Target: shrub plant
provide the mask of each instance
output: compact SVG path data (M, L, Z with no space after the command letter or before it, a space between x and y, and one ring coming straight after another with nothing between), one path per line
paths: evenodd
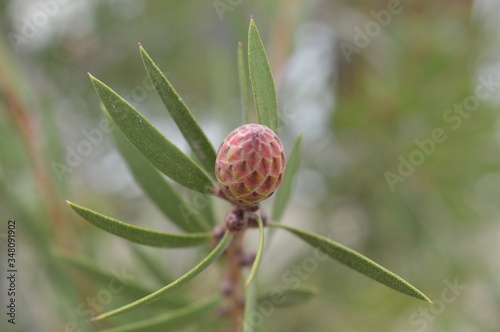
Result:
M169 220L185 232L173 233L155 231L123 222L70 202L69 206L84 219L103 230L138 244L162 248L194 247L204 244L212 245L209 254L188 272L156 291L133 302L92 318L93 321L99 321L135 310L171 296L219 258L223 258L224 275L219 292L212 298L186 303L177 302L165 304L169 311L160 316L130 323L107 331L141 331L159 329L165 330L189 323L219 307L219 316L227 320L223 327L231 331L253 331L257 327L252 318L261 298L257 293L254 282L264 250L265 228L274 228L289 232L335 260L397 291L431 303L423 293L398 276L363 255L320 235L281 224L283 213L290 197L291 188L300 163L301 133L297 138L287 158L278 135L279 115L275 87L266 53L255 23L251 19L248 38L249 76L259 123L242 125L229 134L216 151L185 103L140 44L140 53L147 72L157 92L192 150L193 156L188 156L164 136L138 111L109 87L90 74L90 78L102 103L104 114L120 130L113 130L113 136L118 149L126 161L136 181ZM232 204L223 222L217 223L209 210L198 210L188 204L178 188L165 179L163 175L194 192L226 200ZM250 108L247 95L247 79L241 43L238 49L239 72L243 111L248 114ZM258 228L259 238L256 254L246 253L243 246L245 232L250 228ZM284 289L290 301L297 302L310 297L314 292L311 288ZM270 216L258 204L276 192Z

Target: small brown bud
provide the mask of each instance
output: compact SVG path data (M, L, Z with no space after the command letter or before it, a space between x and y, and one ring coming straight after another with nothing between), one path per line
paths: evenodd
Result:
M252 266L255 260L256 256L256 254L254 253L243 253L242 255L241 253L239 264L240 262L240 266L245 267Z
M247 224L246 220L245 220L243 211L241 209L237 209L227 213L225 217L225 221L227 229L231 231L240 231L246 228Z
M235 284L228 280L224 280L221 284L220 286L220 290L222 294L226 297L232 296L231 295L234 293L235 289Z

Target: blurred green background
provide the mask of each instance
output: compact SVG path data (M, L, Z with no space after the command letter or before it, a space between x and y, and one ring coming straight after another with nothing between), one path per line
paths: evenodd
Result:
M301 284L315 286L321 291L305 305L271 312L258 331L454 331L500 331L499 217L500 213L500 122L497 114L500 102L500 5L495 1L300 1L155 1L117 0L77 2L49 0L0 2L0 199L2 272L5 266L6 220L17 219L18 277L18 325L8 325L4 307L5 279L2 274L2 309L0 323L1 331L92 331L149 317L166 310L154 305L92 326L86 308L102 313L137 298L137 293L126 290L93 307L90 301L109 283L109 277L101 280L61 260L61 253L93 260L102 271L126 271L135 282L152 291L184 272L203 256L197 249L160 250L141 247L96 229L75 215L64 202L65 198L130 223L161 230L176 230L138 189L107 134L93 143L87 134L98 128L102 117L87 71L105 82L132 103L184 150L187 146L147 80L136 43L140 41L191 108L215 146L242 121L236 61L237 41L245 45L250 15L254 17L264 41L275 76L283 125L281 136L288 151L297 133L304 130L304 156L294 195L283 222L320 233L357 250L405 278L436 302L433 306L395 292L330 260L301 278ZM259 275L261 291L286 286L283 276L314 255L310 247L279 231L266 251ZM190 301L217 292L220 274L214 265L181 293ZM207 316L181 331L211 331L217 328ZM82 141L91 141L83 156L74 156ZM215 204L220 220L228 207L224 202ZM156 268L147 267L146 256Z

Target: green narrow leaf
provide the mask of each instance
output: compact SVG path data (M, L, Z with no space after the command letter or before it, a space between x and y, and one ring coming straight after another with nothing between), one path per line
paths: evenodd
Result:
M213 203L214 195L203 194L198 192L190 191L188 193L188 200L190 207L195 210L198 215L202 216L204 221L208 222L208 226L211 230L217 223L215 218L215 214L213 208ZM196 162L200 163L196 155L191 151L190 157Z
M248 94L248 89L247 84L248 80L245 68L245 62L243 54L243 47L241 41L238 44L238 61L239 83L240 91L242 108L244 123L250 123L250 108Z
M162 135L146 118L127 102L106 85L91 75L89 74L91 80L98 95L112 119L124 134L147 159L160 171L175 181L188 188L203 193L209 193L213 192L213 184L209 177L202 170L199 166L171 142Z
M248 42L249 70L252 87L259 123L267 126L273 130L278 135L279 123L279 114L275 87L268 59L259 32L252 18L249 29Z
M293 182L295 178L300 165L301 153L302 133L300 133L295 141L287 162L284 176L281 184L276 194L273 208L271 221L280 222L288 202L291 195Z
M171 248L195 246L209 241L211 237L211 233L201 233L179 234L155 231L125 223L103 215L91 210L77 205L67 201L68 205L83 218L94 225L110 233L140 244L158 247L166 247Z
M191 112L183 100L179 96L165 76L140 44L139 45L141 54L145 68L157 92L183 135L201 162L202 167L211 175L215 177L215 164L216 154L215 150Z
M257 292L256 287L257 289L256 283L252 283L249 287L246 288L245 295L245 303L244 312L243 329L242 327L243 332L254 332L255 328L254 324L254 319L257 309L257 303L256 294Z
M311 287L301 287L296 289L275 289L272 291L259 296L257 300L260 306L267 306L270 300L276 310L277 309L286 308L302 304L308 301L317 294L317 288Z
M202 272L204 270L221 255L229 243L231 239L229 232L226 232L219 243L206 258L191 270L175 281L153 293L129 304L103 314L93 318L92 321L96 321L100 320L137 309L147 304L154 302L179 288Z
M259 229L259 240L257 253L253 264L249 275L247 279L246 284L247 287L251 284L254 279L261 261L264 245L264 238L263 223L261 217L256 212L254 215L258 223Z
M83 272L89 275L97 281L108 284L111 280L116 279L120 280L121 275L124 271L119 271L115 274L109 272L104 270L91 260L86 258L77 256L60 249L56 249L54 252L54 256L66 264ZM124 281L125 286L123 291L132 297L141 297L151 293L151 289L146 288L132 280L127 280ZM177 297L171 297L165 298L158 304L169 307L178 307L184 305L186 302Z
M272 223L268 226L285 229L297 236L312 246L319 249L326 254L351 268L397 291L416 298L422 300L432 303L430 299L420 291L403 279L366 257L346 247L328 239L312 233L304 231L291 227L274 223Z
M64 156L61 142L62 142L60 131L54 118L56 117L54 105L51 104L42 106L41 122L45 140L44 145L48 160L64 160ZM67 183L63 180L62 173L54 172L50 174L56 177L52 181L58 194L67 194ZM7 133L3 132L4 136ZM8 147L11 147L10 143Z
M126 138L121 131L113 130L113 136L118 150L125 160L135 180L143 190L144 192L163 213L167 217L180 228L188 232L201 232L209 230L209 224L201 216L197 211L187 204L179 193L152 165Z
M215 213L213 207L213 203L214 197L211 195L202 194L200 193L192 191L188 193L188 198L190 201L190 206L193 211L194 209L196 213L203 217L204 222L208 223L210 229L214 227L217 223L215 216Z
M192 304L177 310L170 312L148 319L113 328L100 331L103 332L127 332L140 331L157 332L170 331L173 329L192 324L200 319L199 317L212 311L220 303L220 299L216 298Z
M132 245L134 246L130 246L132 251L136 259L154 278L157 282L158 285L162 285L170 283L174 280L165 270L165 265L161 263L156 253L154 256L144 251L140 246Z

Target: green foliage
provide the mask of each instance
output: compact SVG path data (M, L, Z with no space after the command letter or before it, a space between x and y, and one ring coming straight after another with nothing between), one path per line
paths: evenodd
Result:
M259 240L257 253L253 264L249 275L246 282L246 286L249 286L252 282L255 277L259 267L261 261L264 248L264 239L263 222L261 218L258 214L254 214L255 217L258 223L259 233Z
M172 86L165 76L149 56L140 44L140 50L144 65L153 84L157 92L180 130L201 163L206 172L215 178L214 168L216 156L214 148L197 122L185 103Z
M276 309L280 309L287 308L303 304L308 301L317 294L318 291L317 288L311 287L306 287L302 286L295 289L275 289L272 291L259 296L257 299L259 305L267 305L268 301L272 301L273 305ZM278 298L276 294L279 294Z
M91 80L97 93L109 114L118 127L145 157L157 168L167 176L190 189L203 193L208 193L213 191L213 184L209 177L187 156L171 142L167 139L141 114L132 106L102 82L90 75Z
M300 165L301 155L302 132L296 139L290 154L287 160L285 172L282 182L276 193L275 201L273 207L272 213L271 220L275 222L279 222L282 217L291 195L293 183Z
M202 316L210 313L220 303L220 299L216 298L200 302L196 302L187 306L181 308L174 311L163 314L156 317L135 322L118 327L104 330L101 332L129 332L138 331L161 332L193 324L195 322Z
M304 231L288 226L277 224L270 224L271 227L276 227L285 229L297 236L312 246L319 249L331 257L351 268L397 291L427 302L432 303L429 298L417 289L401 278L383 267L362 255L346 247L328 239L312 233Z
M246 73L244 56L243 51L243 47L241 43L238 43L238 49L237 53L238 61L239 85L241 98L241 102L243 114L243 116L245 123L250 123L250 107L248 95L248 86L247 88L248 78Z
M154 231L124 223L80 206L68 202L71 208L90 223L108 232L137 243L151 246L175 248L193 246L208 242L213 236L207 232L214 224L209 195L214 193L214 186L209 176L214 176L215 150L196 120L165 76L140 45L141 55L147 72L157 92L193 151L193 160L167 139L133 107L110 88L92 76L90 77L97 93L105 107L105 111L121 131L113 134L117 146L135 179L146 194L173 223L188 233L176 234ZM400 277L360 254L321 236L277 223L271 223L271 227L285 229L326 254L353 269L399 292L430 302L425 295ZM248 57L250 77L259 123L266 125L277 133L279 125L279 115L275 87L268 60L260 35L252 18L248 36ZM233 239L229 231L225 231L217 246L197 265L184 275L160 289L126 305L97 316L92 320L100 320L131 311L161 299L179 288L202 272L220 256ZM199 315L208 312L219 300L211 301L190 305L157 317L107 330L108 332L164 329L187 324ZM256 256L246 281L246 297L243 330L247 332L255 331L250 320L259 304L263 303L270 294L257 298L255 280L264 250L264 224L259 214L254 213L258 225L259 241ZM296 139L290 154L282 183L276 195L271 219L276 222L281 220L291 195L291 190L300 165L302 137L302 132ZM316 293L316 289L303 287L296 289L282 289L284 301L277 303L277 307L288 307L307 301ZM178 190L161 175L159 171L185 187L203 195L202 199L208 199L207 204L196 209L186 202ZM249 103L246 97L247 81L241 43L238 48L238 69L243 111L249 120ZM85 262L65 255L60 255L61 259L102 279L103 273ZM145 265L158 280L164 281L164 275L149 258L144 257ZM139 258L144 256L138 252ZM202 168L194 161L198 161Z
M201 232L209 230L208 222L201 216L198 210L193 208L191 205L186 203L180 194L158 171L125 137L120 131L116 130L112 132L116 146L126 162L135 180L150 199L169 219L179 227L187 232Z
M170 283L174 280L172 276L166 271L166 265L162 264L162 260L157 257L159 255L153 255L145 251L143 247L136 245L132 245L131 248L132 253L135 259L139 264L145 268L144 270L148 272L157 282L157 284L162 285Z
M302 283L319 287L320 297L291 312L275 312L256 330L261 331L381 331L412 330L410 317L433 331L456 331L470 326L482 331L497 331L500 315L475 315L470 312L500 312L499 266L492 249L497 242L500 157L498 151L498 104L496 98L480 99L477 107L471 103L480 79L493 75L499 52L495 5L481 11L470 1L401 2L402 6L389 8L375 1L324 1L319 11L313 2L255 1L233 6L237 1L216 1L226 7L222 23L214 12L214 3L181 1L80 3L77 12L60 3L60 11L36 34L26 35L34 18L10 1L0 2L0 76L0 198L2 215L19 221L19 252L23 269L17 328L23 331L73 331L90 332L134 322L170 311L163 303L182 293L194 300L202 294L216 293L217 271L210 271L210 283L198 280L150 306L94 325L85 321L78 308L109 282L62 261L52 254L55 245L78 253L78 257L98 258L101 273L130 265L144 293L129 292L127 287L102 309L110 310L160 288L183 273L178 264L169 264L187 251L202 259L209 245L192 249L158 250L127 242L104 233L83 221L64 203L65 198L135 225L161 230L171 219L160 215L147 197L138 197L121 164L110 172L108 166L116 163L116 153L109 145L107 129L90 141L86 133L95 133L102 118L94 90L82 73L89 70L144 114L170 141L182 137L170 130L172 123L147 76L134 42L140 40L189 107L209 137L220 137L240 124L235 41L244 39L241 62L248 75L248 17L253 13L267 51L279 90L280 108L292 116L286 121L309 137L302 151L300 192L294 192L282 218L282 224L331 232L332 238L355 244L366 255L419 286L436 304L432 306L398 294L333 262L325 262ZM198 202L201 195L174 183L172 188L211 225L220 224L228 204L211 195L215 214L213 218ZM265 230L265 255L299 265L305 256L268 251L287 238L292 247L302 241L275 228ZM221 330L226 320L213 314L202 317L196 326L171 330L215 332ZM451 303L438 301L446 279L470 286ZM263 292L273 290L286 270L259 274L249 288L257 284ZM435 128L443 129L449 139L424 152L414 142L426 142ZM426 159L408 176L400 170L401 160L422 152ZM288 173L294 129L282 127L279 133L287 149ZM390 9L392 16L379 17L380 34L374 34L371 12L380 14ZM155 276L135 249L140 249L165 276ZM404 177L391 188L383 174L388 171ZM87 157L77 150L84 140L94 145ZM280 189L264 205L272 216ZM248 94L250 121L257 122L253 97ZM75 151L82 157L80 165L67 160ZM434 321L420 313L441 311ZM10 331L11 323L1 320L0 331ZM370 38L369 47L361 46L363 33ZM452 114L459 128L442 117ZM190 150L183 151L205 170ZM356 19L335 21L328 17L352 17ZM33 1L33 10L39 10L41 2ZM114 242L127 252L116 252ZM73 22L85 21L84 29ZM491 85L494 96L500 88ZM331 36L335 29L344 33Z
M70 207L83 218L94 225L108 232L137 243L150 246L171 248L186 247L192 246L207 242L211 238L211 233L173 234L175 233L159 232L128 224L103 215L91 210L77 205L70 202L67 202Z
M273 79L268 59L259 33L253 19L251 19L248 35L248 50L249 70L255 105L257 111L259 123L267 126L278 134L279 128L279 114L276 93Z
M257 307L257 287L256 283L252 283L246 288L245 293L245 307L243 321L243 332L255 332L252 319L256 313Z
M54 256L59 260L71 267L85 273L96 281L101 282L105 284L116 277L107 270L100 267L92 260L69 253L62 250L56 250ZM145 287L141 284L137 283L133 281L127 281L127 287L124 287L123 291L125 295L132 298L143 297L151 293L153 290L149 288ZM186 301L181 299L177 296L170 296L162 299L156 303L160 307L175 308L180 306L187 305Z
M100 320L135 310L143 306L157 301L168 294L178 289L198 275L215 261L222 253L229 243L231 239L229 232L225 232L224 236L218 244L207 257L201 261L198 265L182 276L175 281L153 293L129 304L103 314L93 318L94 322Z

